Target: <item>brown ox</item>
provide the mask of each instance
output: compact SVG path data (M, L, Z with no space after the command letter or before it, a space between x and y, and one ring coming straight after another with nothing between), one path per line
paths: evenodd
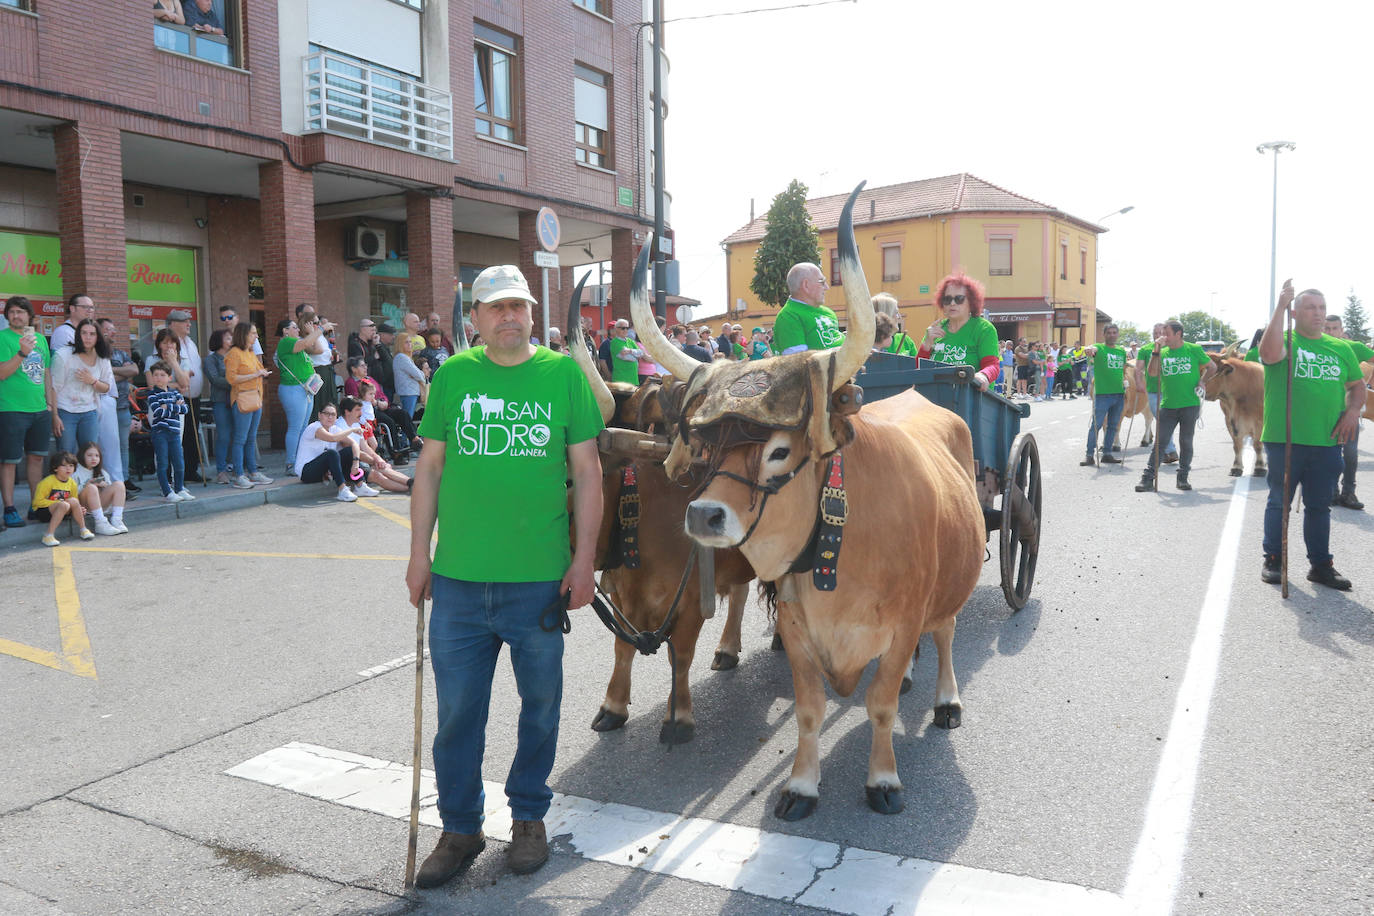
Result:
M1135 387L1132 371L1127 372L1125 380L1123 411L1117 425L1115 441L1124 447L1128 446L1121 434L1121 426L1135 416L1142 416L1144 423L1144 428L1140 445L1145 448L1153 443L1153 426L1154 416L1149 406L1149 400L1146 392Z
M1206 400L1219 402L1225 418L1227 429L1233 441L1234 457L1229 476L1241 476L1243 472L1243 453L1246 437L1250 438L1255 457L1253 476L1262 477L1267 474L1266 458L1261 439L1264 409L1264 374L1262 365L1238 357L1209 354L1215 370L1204 382Z
M690 498L690 490L670 482L659 460L603 451L603 512L595 565L601 573L600 584L623 614L638 629L652 631L659 627L672 603L694 543L685 535L680 522ZM676 654L675 699L660 728L660 740L670 744L692 740L695 729L689 674L703 622L699 576L694 572L688 579L668 635ZM595 368L581 337L580 321L570 317L570 352L585 372L608 425L650 433L664 428L656 396L657 379L636 387L618 382L609 388ZM718 670L736 667L741 650L741 621L753 570L738 550L716 550L714 560L716 595L729 598L729 612L711 668ZM600 732L618 729L627 722L635 647L615 638L613 671L604 700L590 727ZM638 568L625 567L616 547L625 466L633 466L638 494Z
M911 391L846 416L831 406L832 392L843 387L866 358L874 336L874 317L852 235L854 192L840 221L841 266L850 319L846 343L838 350L791 354L751 364L726 364L698 377L689 388L705 392L690 421L691 436L702 441L713 476L687 512L687 531L701 544L716 547L738 546L775 595L778 623L793 673L799 736L792 772L775 807L776 816L795 821L815 811L820 778L818 736L825 709L825 680L842 696L850 696L871 659L880 659L865 699L873 731L866 787L869 806L882 813L895 813L904 807L892 740L902 680L923 633L932 633L939 654L934 724L948 729L960 725L961 705L951 657L955 617L976 585L983 559L984 523L974 486L971 436L962 419ZM834 514L830 457L842 450L847 509L833 590L821 588L810 567L826 563L817 500ZM645 311L632 313L645 345L660 363L675 358ZM794 571L811 543L820 544L805 571Z

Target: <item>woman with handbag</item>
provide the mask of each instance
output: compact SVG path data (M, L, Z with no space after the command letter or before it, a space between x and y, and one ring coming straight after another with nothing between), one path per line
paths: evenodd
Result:
M274 482L258 470L256 438L263 405L263 379L270 374L262 365L252 348L257 338L257 328L249 322L240 322L233 330L232 345L225 357L225 376L231 387L232 424L233 428L229 459L238 476L231 478L230 485L240 489L249 489L255 484L269 484Z
M296 476L295 459L302 432L309 419L315 395L323 383L315 371L311 357L327 327L312 316L306 324L307 333L301 337L301 326L291 318L281 319L276 330L280 339L274 355L281 374L278 390L278 396L286 416L287 426L285 436L286 476Z

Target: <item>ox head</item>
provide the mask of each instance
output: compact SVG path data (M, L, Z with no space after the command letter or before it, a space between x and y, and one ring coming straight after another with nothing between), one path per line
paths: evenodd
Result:
M849 416L859 408L860 394L850 381L870 353L874 337L874 313L854 238L851 213L862 184L851 195L843 210L839 232L840 266L848 310L847 338L839 349L796 353L758 361L694 367L681 397L682 418L677 427L681 441L673 446L701 453L708 467L707 484L688 508L687 533L702 544L715 547L741 546L762 579L779 577L809 539L816 516L823 460L854 438Z
M1241 357L1229 355L1224 352L1208 354L1211 364L1203 367L1202 380L1206 400L1215 401L1225 393L1240 385L1257 385L1262 393L1263 386L1262 370L1254 363L1248 363Z

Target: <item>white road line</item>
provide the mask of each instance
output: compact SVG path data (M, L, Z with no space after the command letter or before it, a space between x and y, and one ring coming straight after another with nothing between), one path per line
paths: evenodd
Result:
M1236 481L1188 660L1147 807L1143 828L1134 852L1123 895L1133 914L1168 914L1172 911L1187 843L1200 760L1235 573L1253 462L1253 453L1246 452L1245 474Z
M744 826L556 794L545 820L548 836L567 836L569 845L583 857L760 896L860 916L895 914L1080 914L1098 916L1125 913L1122 898L1110 892L1075 885L878 852ZM411 769L402 764L293 741L228 769L226 774L401 820L409 816ZM486 782L485 833L508 842L512 819L500 784ZM439 828L433 772L424 770L421 781L421 822Z
M385 662L373 667L357 672L357 676L361 678L369 678L409 665L413 665L415 661L415 654L413 652L398 658ZM424 658L429 659L430 653L426 649Z

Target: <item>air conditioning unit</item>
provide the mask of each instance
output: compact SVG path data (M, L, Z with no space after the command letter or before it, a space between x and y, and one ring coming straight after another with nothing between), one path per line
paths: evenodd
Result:
M351 228L347 237L347 257L351 259L360 259L381 261L386 259L387 245L386 234L384 230L361 226Z

